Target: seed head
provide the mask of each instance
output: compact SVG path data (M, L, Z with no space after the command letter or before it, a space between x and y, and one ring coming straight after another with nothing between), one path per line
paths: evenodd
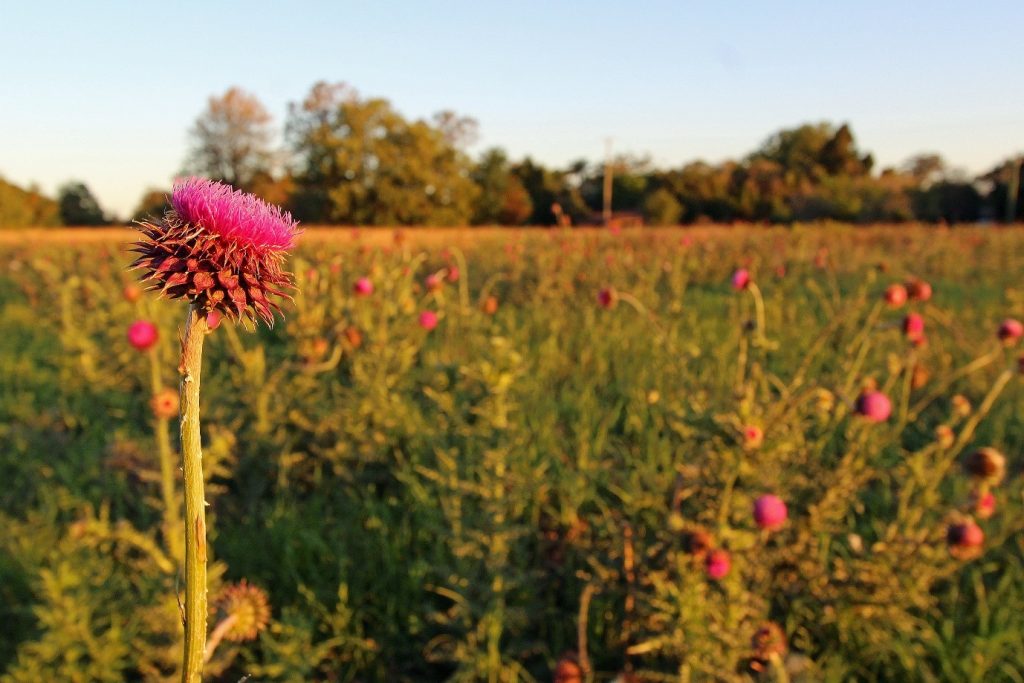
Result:
M971 453L965 461L964 466L966 471L975 479L988 485L996 485L1005 477L1006 464L1005 456L995 449L990 447L985 447Z
M266 593L261 589L248 583L243 579L240 583L228 585L222 592L216 603L227 619L233 616L234 622L225 635L226 639L236 642L255 639L259 633L267 626L271 616L269 603Z
M127 337L130 344L136 349L140 351L145 351L152 347L157 341L159 337L158 330L154 324L145 320L137 320L130 325L127 331Z
M173 298L185 298L205 314L216 311L236 320L242 317L271 324L280 307L271 297L288 298L287 290L293 288L292 276L281 268L285 252L293 246L298 233L297 224L289 214L249 194L238 191L223 183L193 177L177 181L172 191L171 208L160 221L138 223L143 238L133 246L139 256L132 265L143 272L141 279L163 295Z

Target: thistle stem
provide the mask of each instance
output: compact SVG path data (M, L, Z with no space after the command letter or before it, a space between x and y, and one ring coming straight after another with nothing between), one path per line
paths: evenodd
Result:
M190 306L187 319L182 347L180 396L181 412L180 423L181 447L184 477L185 539L185 635L182 674L182 683L201 683L205 656L207 613L207 559L204 484L201 447L199 411L200 380L203 342L207 327L206 316L194 306Z

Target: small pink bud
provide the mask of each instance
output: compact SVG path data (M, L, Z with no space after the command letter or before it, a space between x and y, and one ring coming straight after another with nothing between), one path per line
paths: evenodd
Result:
M747 289L751 281L751 278L748 270L744 268L740 268L733 273L731 280L731 285L735 290L740 291Z
M151 322L144 320L137 320L129 326L127 333L127 337L130 344L136 349L140 351L145 351L152 347L157 341L159 336L156 326Z
M438 317L435 312L427 310L420 313L418 320L420 327L428 331L435 329L438 323Z
M607 287L600 290L597 297L599 305L606 309L610 309L614 307L617 301L617 294L613 288Z
M957 559L971 559L980 555L982 546L984 542L984 532L972 519L963 522L951 524L947 529L947 542L950 554Z
M717 549L709 551L705 560L705 571L707 576L711 579L716 581L725 577L729 572L731 568L731 557L727 550L720 549Z
M888 419L891 413L892 408L890 399L883 393L876 391L869 391L863 393L858 397L855 408L856 412L870 421L875 422L882 422Z
M457 266L449 266L448 272L446 276L446 280L450 283L454 283L458 281L460 276L460 272Z
M746 449L755 449L761 446L763 442L763 430L759 427L755 425L749 425L743 429L743 444Z
M900 284L892 284L886 289L884 297L885 300L888 305L894 308L898 308L906 303L908 295L906 288Z
M373 282L368 277L360 277L355 283L353 288L356 295L359 296L368 296L372 294L374 290Z
M142 290L138 287L132 284L128 284L123 289L122 294L124 299L130 303L138 301L142 294Z
M903 332L909 341L916 342L924 338L924 334L925 322L922 316L916 313L910 313L904 319L902 326Z
M437 273L432 273L426 277L424 283L427 291L433 292L439 290L442 286L442 277Z
M753 511L754 520L759 527L766 530L773 531L782 527L788 517L788 510L784 500L772 494L765 494L755 500Z
M1007 318L1000 323L997 334L1000 340L1009 345L1015 344L1024 334L1024 324L1015 319Z
M979 519L988 519L995 513L996 505L996 500L994 494L990 492L986 492L982 494L975 493L972 498L974 513Z

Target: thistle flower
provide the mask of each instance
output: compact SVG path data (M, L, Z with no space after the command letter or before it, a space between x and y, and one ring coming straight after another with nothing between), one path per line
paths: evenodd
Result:
M923 302L929 300L932 295L932 287L928 282L918 279L914 279L906 283L905 287L910 300Z
M1024 334L1024 324L1015 319L1007 318L1001 322L997 332L997 336L1002 342L1008 346L1015 344Z
M861 394L857 399L855 409L857 413L872 422L882 422L888 419L891 413L892 408L890 399L884 394L878 391L868 391Z
M353 349L357 349L361 347L363 342L363 338L359 329L353 326L347 326L343 333L346 340Z
M134 303L140 299L143 291L134 284L127 284L122 291L122 295L125 300L130 303Z
M138 223L143 239L134 245L134 251L140 255L131 266L144 271L143 281L170 298L186 298L201 313L219 312L235 320L243 317L272 325L274 314L281 309L268 295L288 298L287 290L293 287L291 275L282 269L283 253L293 246L298 233L297 224L289 214L251 195L232 189L229 185L205 179L192 177L175 182L171 197L171 208L160 221Z
M428 292L434 292L442 288L443 282L441 274L436 272L426 276L424 283L425 287Z
M421 312L418 318L418 323L421 328L428 331L435 329L438 323L438 316L435 312L428 310Z
M156 393L150 400L150 406L154 416L160 419L171 419L178 416L179 406L179 399L177 390L166 388Z
M1005 475L1006 467L1006 461L1005 456L995 449L990 447L985 447L971 453L964 462L964 468L973 478L987 485L995 485L1001 482Z
M371 280L366 277L361 277L354 283L353 288L354 293L358 296L368 296L372 294L374 290L374 286Z
M935 432L936 440L941 448L951 448L955 441L955 434L952 428L947 425L940 425L935 428Z
M158 330L154 324L145 320L137 320L130 325L127 331L127 337L130 344L136 349L141 352L146 351L156 343L159 337Z
M956 559L967 560L981 556L984 539L984 531L972 520L968 519L961 522L950 524L947 529L946 539L950 554Z
M910 313L904 319L902 325L903 332L907 339L912 342L916 342L924 337L925 322L922 316L916 313Z
M715 549L708 553L705 560L705 572L708 577L713 580L720 580L728 574L731 568L731 557L727 550L719 549Z
M271 616L269 603L266 593L261 589L248 583L244 578L240 583L230 585L224 588L217 601L217 605L224 614L225 620L231 619L230 625L222 636L228 640L237 642L255 639L259 633L266 628Z
M741 291L747 289L751 281L751 277L749 271L743 267L734 272L731 278L731 285L734 290Z
M751 646L755 659L763 661L771 660L775 656L783 656L787 650L787 640L785 634L780 625L775 622L770 621L762 624L755 632L751 639Z
M447 274L445 278L449 283L455 283L459 280L460 274L459 268L456 266L450 266L448 270Z
M995 513L996 505L996 500L994 494L989 491L982 492L976 490L972 495L972 508L975 515L980 519L989 519Z
M752 450L759 448L763 442L763 431L759 426L753 425L749 425L743 428L743 446L745 449Z
M908 296L907 289L902 285L897 283L889 285L886 290L884 296L885 302L891 307L896 308L900 307L906 303Z
M607 287L600 290L597 298L599 305L606 309L612 309L617 304L618 296L614 288Z
M493 315L497 312L499 304L498 299L492 295L485 299L481 307L483 312L487 315Z
M582 683L583 679L583 672L577 656L573 653L566 653L561 656L557 663L553 673L553 683Z
M772 494L766 494L756 498L753 509L753 517L758 527L768 531L775 531L783 526L788 517L788 510L784 500Z

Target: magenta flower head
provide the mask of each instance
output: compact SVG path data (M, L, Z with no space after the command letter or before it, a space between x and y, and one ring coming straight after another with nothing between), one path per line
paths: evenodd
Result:
M910 342L916 342L924 337L925 322L922 316L916 313L910 313L904 319L902 327L904 334Z
M158 340L158 330L154 324L145 320L137 320L130 325L127 331L127 337L130 344L136 349L140 351L145 351L152 347Z
M705 561L705 571L707 576L713 580L720 580L728 574L731 568L731 557L727 550L720 549L716 549L708 552Z
M890 399L886 395L881 392L875 391L868 391L861 394L857 399L855 409L858 414L873 422L882 422L888 419L891 413L892 408Z
M438 316L434 311L426 310L420 313L418 320L420 327L428 331L435 329L438 323Z
M372 294L374 290L373 282L367 277L361 277L354 283L353 290L357 296L368 296Z
M949 525L947 529L947 543L950 553L954 558L964 560L973 559L981 554L985 536L983 530L972 520L967 520Z
M781 528L788 518L788 510L784 500L772 494L766 494L757 498L754 503L753 514L755 522L760 528L771 531Z
M618 295L614 288L607 287L601 289L598 293L597 299L600 306L606 309L613 309L618 300Z
M747 289L750 285L751 279L750 273L747 269L741 268L734 272L731 278L731 285L735 290L740 291Z
M1001 322L997 332L998 338L1006 344L1011 345L1015 344L1024 334L1024 324L1015 319L1007 318Z
M234 320L242 317L271 324L280 307L270 296L288 298L287 290L293 288L292 275L282 269L285 252L292 247L299 232L290 214L223 183L201 178L191 177L176 181L170 200L171 208L160 221L138 223L143 239L135 244L134 251L140 255L132 265L145 272L141 279L170 298L185 298L203 313L219 312Z

